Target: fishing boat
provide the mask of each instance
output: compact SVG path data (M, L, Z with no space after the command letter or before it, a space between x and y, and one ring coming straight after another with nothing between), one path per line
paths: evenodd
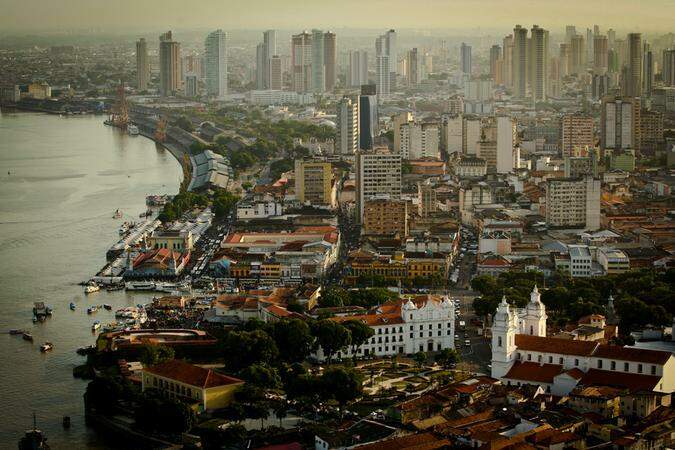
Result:
M33 337L32 334L28 333L29 332L24 332L22 335L22 336L24 340L32 342L33 341Z
M92 325L92 331L96 331L101 327L101 323L99 321L95 321Z
M112 306L108 304L105 304L103 305L104 309L108 310L112 310Z
M74 311L76 308L76 304L72 302L69 304L69 308Z
M88 294L96 292L100 290L100 288L97 283L91 282L87 284L84 289L85 294Z
M33 312L34 316L38 318L43 317L47 315L47 308L44 303L45 302L36 302L34 303Z
M122 214L118 208L113 215L113 219L118 219L122 217Z
M91 314L94 313L98 310L98 306L94 305L87 308L87 314Z
M52 307L46 305L45 312L47 316L51 316L53 314L53 310Z
M53 349L53 344L49 342L46 342L40 346L40 351L44 353L49 351Z
M46 442L47 440L45 436L42 431L37 428L36 419L35 413L33 416L33 429L26 431L24 437L19 440L18 447L19 450L49 450L50 446Z

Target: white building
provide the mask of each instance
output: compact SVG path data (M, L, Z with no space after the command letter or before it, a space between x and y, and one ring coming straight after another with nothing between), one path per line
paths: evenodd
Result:
M455 315L454 302L447 297L433 296L429 295L394 300L380 305L367 313L362 315L335 317L331 319L337 322L345 322L351 320L358 320L370 326L375 333L367 342L356 349L355 353L356 357L365 356L376 356L380 357L401 354L409 355L419 352L438 351L449 348L454 348ZM347 358L353 355L351 348L345 348L335 356L339 358ZM321 362L325 357L320 348L314 356Z
M247 93L247 99L250 104L265 106L276 105L304 105L314 103L315 101L314 95L310 93L300 93L293 91L271 90L252 90Z
M360 223L363 217L364 207L366 201L374 198L380 198L399 199L401 196L401 155L389 153L388 149L377 148L371 151L360 151L356 153L356 193L357 215L356 219Z
M282 215L282 207L281 203L277 201L269 194L268 194L246 198L239 202L237 204L236 214L237 220L248 220L252 219L265 218Z
M219 29L209 34L205 41L205 71L207 94L219 98L223 98L227 93L227 86L228 82L227 73L227 66L226 33Z
M569 178L549 179L547 183L546 196L546 221L548 226L564 228L580 228L593 231L600 229L600 209L601 181L590 176L581 179Z
M402 125L398 129L399 135L400 151L402 159L414 160L427 157L436 158L440 158L440 128L438 123L431 122L427 123L408 122Z
M493 99L493 80L489 78L476 78L468 80L464 83L464 97L465 101L477 101L481 102Z
M364 51L350 51L349 56L349 70L347 74L347 85L350 87L359 87L364 84L368 84L368 52Z
M359 108L358 101L352 99L344 96L338 104L336 116L336 153L342 155L348 155L353 156L359 148Z
M503 116L497 116L497 146L496 165L497 173L505 174L513 171L514 167L514 147L516 136L516 128L515 121L509 117Z
M527 306L521 309L511 307L504 296L493 318L492 337L492 376L509 385L538 385L554 395L566 395L578 386L593 385L605 385L633 390L653 391L671 393L675 388L675 356L669 352L639 349L614 345L601 344L597 341L589 341L546 337L547 315L536 285Z

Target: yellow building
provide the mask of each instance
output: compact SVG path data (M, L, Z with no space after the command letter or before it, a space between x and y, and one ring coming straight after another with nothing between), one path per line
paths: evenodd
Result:
M350 254L347 265L349 269L349 275L344 279L348 283L355 283L361 278L383 277L386 281L397 282L415 281L423 278L428 279L434 276L438 276L442 279L447 278L448 268L448 259L444 256L436 254L428 255L421 253L407 254L403 252L394 252L393 256L380 255L365 251L358 251Z
M197 405L199 412L224 408L232 401L234 394L238 387L244 384L242 380L221 374L210 369L206 369L186 362L182 360L173 360L143 369L142 380L142 390L151 389L156 389L168 397L181 399Z
M408 222L408 202L404 200L374 199L365 202L363 224L364 234L369 235L389 236L398 235L402 237L406 237L409 231Z
M162 248L182 252L194 249L193 248L193 239L191 231L159 230L161 231L156 231L149 237L148 242L150 247L156 249Z
M333 187L332 167L331 163L318 161L304 160L295 160L295 189L297 199L302 203L308 202L314 205L335 207L336 197Z
M51 98L51 88L49 84L44 82L42 83L33 83L29 84L28 89L28 96L37 99L41 99Z

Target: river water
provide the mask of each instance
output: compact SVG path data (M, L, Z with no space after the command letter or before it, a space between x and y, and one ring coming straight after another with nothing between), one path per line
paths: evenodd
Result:
M145 195L150 194L176 193L182 176L180 166L170 153L142 136L132 137L104 125L102 116L63 117L30 113L10 113L3 111L0 115L0 396L0 448L16 448L18 440L31 425L33 411L37 415L38 427L45 432L52 449L71 448L109 448L110 444L84 425L82 396L87 382L72 377L72 369L84 360L74 352L78 347L92 344L96 338L91 331L92 321L99 320L104 324L114 321L114 312L102 310L91 316L86 315L87 305L109 303L115 308L148 302L149 294L104 291L85 296L78 283L94 275L105 263L105 252L118 238L118 228L124 220L139 220L138 215L145 210ZM43 301L54 308L54 315L43 323L32 324L32 306L35 301ZM5 333L14 328L29 330L35 336L33 344ZM54 350L46 354L39 353L39 345L46 341L54 343ZM64 415L71 416L72 426L68 431L62 428L61 421ZM123 219L113 219L112 215L118 207L124 214ZM77 304L75 312L68 309L71 300Z

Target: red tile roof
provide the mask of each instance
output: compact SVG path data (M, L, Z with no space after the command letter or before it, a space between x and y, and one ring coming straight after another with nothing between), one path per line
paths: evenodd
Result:
M593 355L595 357L619 360L627 361L640 362L663 365L670 359L672 353L663 351L650 350L637 348L625 347L613 345L600 345L596 350Z
M553 383L553 378L562 372L563 368L561 365L547 364L540 364L532 362L524 362L516 361L504 378L523 381L527 381L545 383Z
M360 450L430 450L448 447L451 443L446 439L440 439L429 433L420 433L396 438L355 447Z
M598 345L598 342L573 340L554 338L534 336L519 334L515 336L515 343L519 350L530 351L545 353L551 353L582 356L591 356Z
M153 366L145 368L144 371L164 378L170 379L200 388L210 388L228 385L243 383L243 380L227 376L214 371L210 369L206 369L186 362L182 360L175 359Z
M573 378L577 380L579 380L584 376L584 372L577 368L573 368L568 370L564 373L566 374Z
M607 371L595 369L590 369L580 381L580 384L588 386L593 385L609 386L629 389L631 392L644 391L653 391L662 377L613 371Z

